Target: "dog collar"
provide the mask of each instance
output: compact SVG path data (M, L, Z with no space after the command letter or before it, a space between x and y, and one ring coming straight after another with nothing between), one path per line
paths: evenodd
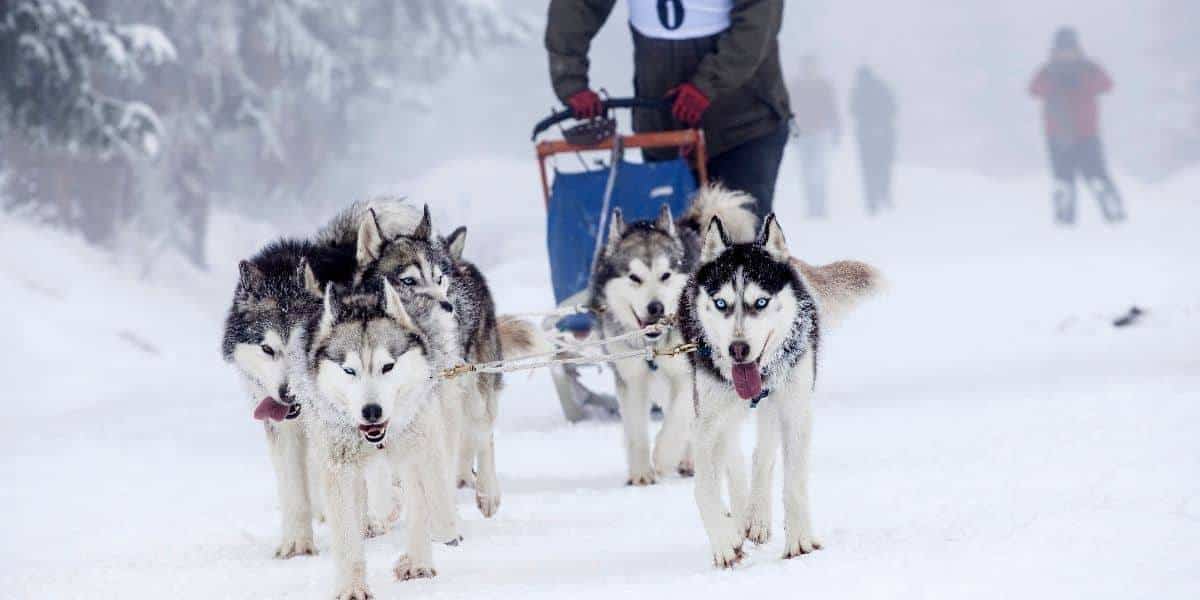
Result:
M767 397L771 390L765 388L761 390L759 394L749 400L750 402L750 406L752 409L757 407L758 403Z

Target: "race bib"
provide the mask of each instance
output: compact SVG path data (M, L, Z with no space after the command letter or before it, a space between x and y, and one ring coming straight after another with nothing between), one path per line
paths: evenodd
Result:
M631 24L640 33L648 37L662 39L686 39L710 36L721 32L729 27L733 0L628 0Z

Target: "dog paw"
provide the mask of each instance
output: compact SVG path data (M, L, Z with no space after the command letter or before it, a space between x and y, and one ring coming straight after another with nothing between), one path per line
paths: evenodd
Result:
M482 515L486 518L490 518L496 514L500 506L501 500L500 495L485 495L477 492L476 497L476 504Z
M335 600L371 600L373 596L365 583L360 582L343 586L335 596Z
M762 545L769 541L771 537L771 529L770 516L768 512L751 505L747 510L744 520L744 530L745 538L757 545Z
M726 569L731 568L738 564L744 559L745 555L740 542L737 546L727 547L713 550L713 564L718 568Z
M822 544L814 537L805 535L789 541L786 545L783 559L789 559L814 552L814 551L822 549Z
M677 472L681 477L690 478L694 476L695 472L694 464L691 459L684 459L677 467Z
M645 472L634 474L626 481L626 486L643 486L654 485L657 481L653 471L645 471Z
M415 579L432 578L437 576L436 570L430 565L417 565L407 554L399 556L395 564L393 570L397 581L406 581Z
M276 550L274 556L278 559L289 559L298 556L312 556L317 554L315 546L311 539L296 539L283 542Z
M391 529L391 522L386 518L371 517L367 519L364 531L364 538L369 539L386 535Z
M726 519L721 528L711 539L714 565L719 568L730 568L742 561L745 555L742 548L744 539L741 531L735 526L735 522L731 519Z

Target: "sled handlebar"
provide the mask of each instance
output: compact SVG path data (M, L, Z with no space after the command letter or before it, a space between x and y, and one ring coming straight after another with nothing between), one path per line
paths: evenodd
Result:
M612 109L630 109L634 108L665 109L671 105L666 100L631 97L625 98L609 98L601 101L602 113L606 113ZM573 110L569 106L563 111L553 113L536 124L531 135L531 141L543 132L553 126L564 121L576 118Z

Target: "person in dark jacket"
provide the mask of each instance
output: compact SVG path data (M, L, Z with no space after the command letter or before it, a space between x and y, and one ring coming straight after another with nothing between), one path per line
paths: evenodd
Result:
M1064 26L1055 33L1050 60L1038 70L1030 86L1030 93L1043 101L1043 116L1051 167L1055 182L1053 201L1056 223L1066 225L1075 223L1076 190L1075 181L1077 174L1093 192L1107 221L1116 222L1124 220L1125 214L1120 196L1108 173L1099 134L1097 96L1112 89L1112 81L1104 69L1083 54L1075 30Z
M895 125L896 105L894 97L888 86L874 74L868 66L861 66L857 71L855 83L851 93L850 110L855 120L855 130L859 153L867 212L874 214L891 206L891 172L895 154L896 138Z
M809 218L822 218L827 215L826 200L826 185L831 151L840 142L841 128L833 86L821 73L816 57L810 55L802 58L799 76L791 83L790 94L794 115L792 126L792 150L797 157L804 185Z
M710 177L756 198L759 217L772 211L775 183L788 132L787 123L791 114L780 65L777 37L782 23L783 0L629 0L630 22L634 45L634 86L637 97L671 99L669 110L635 109L632 127L637 133L670 130L699 126L704 130L709 157L707 167ZM608 17L617 0L551 0L545 37L551 81L556 95L573 109L576 115L585 119L600 113L600 99L588 78L588 51L592 40ZM679 155L674 150L643 151L646 160L665 160Z

